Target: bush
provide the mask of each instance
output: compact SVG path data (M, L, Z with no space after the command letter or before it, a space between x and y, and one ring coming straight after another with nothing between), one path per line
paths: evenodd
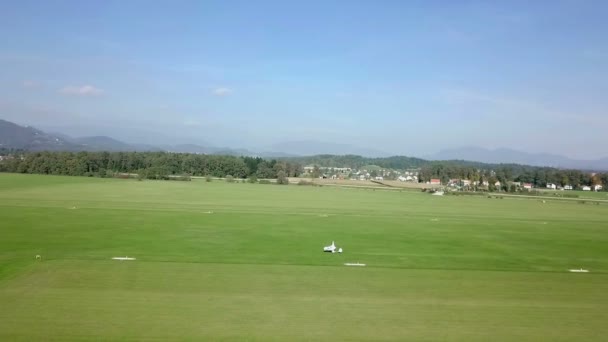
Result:
M209 175L205 176L205 178L206 182L210 182L212 181L212 177Z
M262 179L257 183L262 184L270 184L272 183L268 180L266 179Z
M225 181L229 183L231 183L235 182L234 177L232 175L228 175L225 177Z
M257 183L258 181L256 176L254 175L252 175L247 181L250 183Z

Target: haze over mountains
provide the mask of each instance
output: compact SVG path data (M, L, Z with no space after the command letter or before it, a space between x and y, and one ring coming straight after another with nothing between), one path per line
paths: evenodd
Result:
M347 144L327 142L311 140L298 140L296 141L289 141L273 144L270 148L274 151L280 151L284 153L295 155L306 156L323 154L342 155L359 155L367 157L387 157L392 154L380 150Z
M207 145L203 146L196 144L185 144L167 145L163 144L155 145L135 143L128 143L106 136L72 137L62 133L49 133L30 126L23 126L4 120L0 119L0 147L36 151L46 150L51 151L163 151L186 153L223 154L230 155L252 155L274 157L280 157L297 155L280 152L255 152L245 149L236 149L224 147L219 147Z
M316 141L312 140L300 141L288 141L271 145L264 151L254 151L244 148L230 148L196 144L156 145L132 143L128 143L106 136L73 137L60 133L48 133L30 126L21 126L5 120L0 119L0 147L38 151L46 150L55 151L163 151L186 153L196 153L257 156L266 157L282 157L315 155L322 154L345 155L349 154L370 157L387 157L391 154L379 150L346 144ZM463 160L480 162L492 164L509 163L537 166L591 170L608 170L608 158L592 160L577 160L555 154L543 153L529 153L506 148L490 149L471 146L442 150L435 154L422 157L429 160Z
M537 166L546 166L560 168L566 168L590 170L608 170L608 158L604 158L593 160L578 160L559 155L546 153L529 153L506 148L490 149L475 147L461 147L463 148L445 149L435 154L423 157L431 160L467 160L493 164L502 163L510 163Z

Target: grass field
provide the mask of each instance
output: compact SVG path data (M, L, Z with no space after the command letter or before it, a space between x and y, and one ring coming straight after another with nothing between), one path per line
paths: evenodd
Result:
M582 199L599 199L608 200L608 192L600 191L601 192L589 191L581 191L577 190L571 191L572 190L567 191L553 190L540 190L545 193L549 196L560 195L562 196L567 195L575 195Z
M423 193L323 187L234 184L197 180L190 182L148 181L0 174L0 341L73 340L325 340L602 341L608 334L608 204L585 204L569 201L511 198L500 199L472 196L433 196ZM321 253L322 247L334 241L345 250L342 254ZM114 256L136 257L136 261L113 261ZM568 269L583 267L591 273L569 273ZM367 267L345 267L346 262L366 263Z

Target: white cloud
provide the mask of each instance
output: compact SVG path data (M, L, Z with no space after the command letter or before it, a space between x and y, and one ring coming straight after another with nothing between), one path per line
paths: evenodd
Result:
M213 94L217 96L226 96L232 93L233 91L232 89L224 87L218 87L213 90Z
M100 95L104 92L103 90L90 85L84 85L82 86L67 86L59 90L60 93L68 95L83 96L91 96Z

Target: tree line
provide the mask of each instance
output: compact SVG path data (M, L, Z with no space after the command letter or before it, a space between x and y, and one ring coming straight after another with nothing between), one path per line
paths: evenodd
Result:
M512 164L490 164L462 161L427 161L422 159L398 156L386 158L369 158L352 155L339 156L331 155L322 155L307 157L298 157L268 160L258 157L156 152L29 152L4 149L0 155L9 156L0 162L0 172L29 173L42 174L104 177L118 173L126 173L137 174L144 178L155 179L163 179L178 175L225 177L271 179L300 176L303 172L303 165L314 165L318 167L347 167L358 169L366 165L376 165L382 168L395 170L418 169L419 182L426 182L433 178L439 178L444 185L450 179L464 179L481 182L488 181L491 188L498 180L504 188L512 181L532 184L537 187L544 187L551 183L560 186L571 185L575 187L585 185L608 184L608 173L593 174L577 170L568 170Z
M236 178L276 178L280 175L290 177L299 176L303 171L301 164L287 161L267 160L257 157L246 157L158 152L86 152L26 152L19 154L14 154L0 162L0 172L82 176L95 176L104 177L118 173L137 174L144 178L155 179L162 179L172 176L180 175L224 177L229 175Z
M544 188L549 184L554 184L562 187L568 185L575 187L598 185L608 185L608 173L591 173L578 170L567 170L545 167L536 167L516 164L482 165L471 166L469 165L459 165L453 162L430 162L429 164L422 167L419 172L419 182L426 182L433 178L440 179L442 184L446 184L450 179L465 179L475 182L488 182L491 189L497 181L501 183L500 188L495 190L510 190L510 182L532 183L535 187Z

